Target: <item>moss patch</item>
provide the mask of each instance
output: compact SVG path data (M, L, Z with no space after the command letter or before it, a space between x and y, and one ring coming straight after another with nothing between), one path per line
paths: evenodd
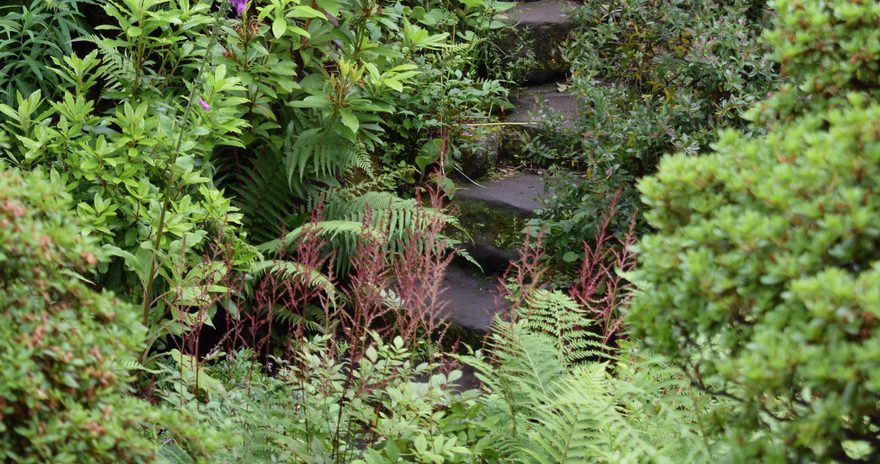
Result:
M525 218L499 208L492 208L482 203L469 201L462 201L458 203L459 209L459 220L462 227L471 237L474 242L489 243L500 249L509 250L515 250L519 248L524 238L524 234L527 223ZM458 230L456 238L464 242L470 241Z

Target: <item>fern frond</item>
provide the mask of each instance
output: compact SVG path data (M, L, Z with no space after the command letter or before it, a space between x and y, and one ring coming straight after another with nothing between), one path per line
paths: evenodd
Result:
M660 356L625 348L613 361L572 363L568 357L580 349L580 345L566 335L566 330L578 335L583 315L564 294L538 290L526 300L530 316L509 324L496 318L490 343L495 363L491 364L480 359L468 358L467 362L476 368L477 376L495 399L487 424L511 424L511 428L492 431L505 460L533 464L554 464L592 462L607 463L655 463L706 462L711 458L708 442L700 433L699 416L710 408L710 399L695 390L677 369ZM598 336L584 333L591 340Z
M477 377L495 391L502 391L513 402L528 406L534 398L550 398L556 390L558 380L563 377L566 371L565 361L552 338L545 334L530 331L524 322L506 323L497 317L492 326L493 332L490 343L498 365L493 372L495 379L483 374Z
M603 344L600 336L590 330L592 322L588 317L585 309L570 297L558 291L550 291L543 289L539 289L526 296L526 306L520 310L528 328L533 331L545 333L553 337L563 357L571 365L591 359L609 358L607 347Z
M260 260L252 265L250 272L254 278L253 281L258 281L260 277L266 274L274 274L286 278L295 278L300 279L306 283L309 287L320 289L328 296L332 304L335 304L337 296L336 288L332 280L319 270L293 261L273 260Z
M328 244L336 254L334 261L336 265L336 270L341 271L347 269L349 264L349 258L355 253L358 239L362 237L368 237L381 243L386 241L386 235L378 229L358 221L342 220L328 220L315 223L308 223L296 228L280 239L272 240L257 246L258 250L265 252L272 252L291 248L299 237L310 231L328 240Z
M358 169L367 175L373 181L376 177L375 172L376 168L368 150L365 149L362 145L358 145L353 154L349 169Z
M112 40L95 35L91 35L84 38L85 41L92 43L99 49L103 64L99 70L106 79L101 91L108 97L113 98L124 94L126 90L135 79L136 73L134 61L131 57L124 53L116 46Z
M573 375L567 376L560 385L559 392L552 400L536 409L535 424L527 435L522 451L526 457L525 462L537 464L561 464L593 462L597 454L601 453L602 440L597 440L597 435L601 434L599 423L610 414L616 414L613 403L609 401L606 382L604 364L596 364L577 370Z
M310 223L300 226L288 233L280 240L276 239L259 245L258 250L265 252L271 252L283 248L287 248L293 245L297 238L309 231L314 231L319 235L332 240L341 237L355 237L366 234L376 239L380 240L385 236L379 231L369 226L365 227L362 222L347 220L326 220L315 223Z
M160 374L162 371L147 368L137 360L133 358L124 358L120 359L117 359L112 362L112 365L122 371L130 372L131 371L142 371L153 374Z
M244 226L255 242L259 243L280 238L286 225L290 223L295 211L296 198L292 194L287 184L287 179L282 169L283 159L279 152L270 151L254 159L252 166L237 173L231 189L235 195L234 203L242 211Z
M374 227L382 230L390 240L398 240L406 237L411 231L424 227L433 220L437 220L447 223L455 219L448 215L437 212L429 208L421 208L414 199L403 199L389 192L368 192L357 197L333 196L329 198L323 212L325 218L335 220L344 220L363 223L369 216Z
M288 127L283 147L288 181L292 189L298 189L303 182L306 174L309 173L309 178L318 180L331 185L336 185L336 177L345 172L355 158L356 151L353 143L332 131L320 127L310 128L300 132L296 130L293 122Z
M361 195L353 196L344 191L332 190L328 194L323 206L322 215L325 220L300 226L288 233L282 239L268 241L259 246L260 250L269 252L288 248L307 231L312 230L328 240L336 254L335 261L338 271L347 270L359 239L366 236L385 244L391 250L399 250L414 233L438 222L456 227L458 223L454 217L433 209L423 207L412 199L403 199L389 192L368 192ZM447 249L453 249L459 243L445 237L438 237Z

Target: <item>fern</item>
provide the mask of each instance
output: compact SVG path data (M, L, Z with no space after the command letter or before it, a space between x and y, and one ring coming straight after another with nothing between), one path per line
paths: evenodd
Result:
M530 397L539 398L546 398L552 395L556 389L555 383L565 372L565 362L552 338L546 335L529 330L525 322L507 323L496 320L493 329L492 345L498 366L494 373L498 378L493 381L485 376L481 379L490 386L494 383L499 386L506 383L505 389L508 393L508 397L523 404L527 404Z
M326 220L313 223L308 223L301 226L286 234L282 239L278 239L263 243L258 246L258 250L265 252L270 252L290 247L301 237L310 231L314 231L319 236L325 237L333 241L341 238L343 241L342 245L345 245L345 240L351 239L353 241L355 237L367 234L377 239L382 239L383 235L379 231L368 226L365 227L361 222L342 220ZM341 245L338 241L334 245Z
M533 292L526 297L525 319L527 326L531 330L545 333L553 337L564 359L571 365L591 359L609 358L606 347L601 343L601 337L589 330L593 322L588 318L585 309L567 295L557 291L551 291L540 289Z
M253 277L252 281L259 281L259 278L268 273L274 274L286 278L293 278L302 279L311 287L320 289L327 295L331 303L335 304L337 297L337 292L333 281L324 274L318 269L311 268L296 262L277 260L260 260L253 264L250 271Z
M624 346L616 356L604 355L606 360L598 363L595 354L605 352L595 335L585 330L588 326L583 309L562 293L540 290L529 295L515 322L494 321L489 347L493 354L493 363L471 358L467 359L491 395L489 405L491 416L486 419L506 462L520 462L530 464L555 464L593 462L608 463L659 463L706 462L711 458L709 440L700 433L700 414L709 408L709 399L694 389L679 371L659 356L641 353ZM509 428L498 428L498 424L509 424Z
M121 358L113 361L112 364L113 366L121 371L125 372L138 371L142 371L153 374L159 374L161 371L145 367L141 362L136 359L132 358Z
M612 411L597 411L593 408L584 408L585 402L591 405L600 404L607 409L614 409L613 404L608 403L607 390L603 384L605 380L604 366L598 364L579 369L560 383L559 393L550 401L535 410L535 425L531 428L522 447L523 461L538 464L556 464L592 462L596 454L596 448L602 444L596 439L599 417L616 413Z
M353 156L349 166L349 171L353 169L358 169L367 175L371 181L376 179L375 173L376 169L375 164L369 152L363 144L359 144L353 154Z
M235 203L242 211L246 228L256 243L263 243L277 239L301 216L302 207L318 198L327 186L334 187L340 185L337 178L352 166L369 168L369 158L355 150L355 145L330 131L314 126L319 123L307 113L296 112L285 130L284 140L280 151L271 149L257 155L250 166L242 169L237 160L220 158L215 179L218 183L229 182L236 197Z
M502 454L511 457L519 455L526 439L526 435L531 426L529 422L534 415L534 404L555 395L558 379L566 375L565 362L548 335L529 331L523 321L508 323L496 317L488 344L493 353L494 363L489 363L477 358L462 357L462 360L474 367L476 376L488 391L492 392L495 400L489 403L489 409L495 412L486 422L493 425L498 436L495 445Z
M301 189L308 173L308 179L313 179L331 186L338 185L337 177L348 170L351 163L357 159L354 144L331 130L318 127L300 130L295 122L291 122L288 126L283 147L288 181L292 189L296 191Z
M100 69L101 75L107 80L102 87L103 97L111 99L123 98L128 95L127 90L135 79L136 72L134 60L126 53L124 48L117 47L112 40L95 35L89 35L84 39L94 44L99 49L103 64Z
M296 210L296 198L287 187L287 179L283 171L279 168L283 162L281 152L270 151L260 156L256 157L251 167L235 174L231 189L235 195L234 203L242 211L245 228L255 242L260 243L280 238L286 226L290 224Z
M303 428L295 399L290 397L287 391L279 391L280 387L275 387L251 384L252 388L248 394L234 398L230 410L238 432L244 439L230 451L231 456L224 456L229 460L221 462L262 463L295 462L312 462L301 458L308 456L308 443L300 439L298 432Z
M328 201L323 212L325 218L364 223L369 218L373 227L380 229L392 241L403 239L413 230L427 226L430 221L438 220L448 224L455 221L453 217L433 210L429 208L420 208L416 201L412 199L403 199L389 192L368 192L362 195L352 198L342 195L332 196Z
M460 229L456 218L434 209L422 207L414 199L402 199L389 192L369 192L354 197L345 191L332 191L324 204L322 211L324 220L299 226L285 235L282 239L265 242L258 247L261 251L268 252L289 248L307 231L316 231L320 235L328 239L336 255L337 270L342 271L347 270L350 264L350 258L356 250L357 240L361 237L367 236L386 244L392 251L397 249L416 232L435 222L440 222ZM440 236L440 240L449 248L454 248L459 242Z

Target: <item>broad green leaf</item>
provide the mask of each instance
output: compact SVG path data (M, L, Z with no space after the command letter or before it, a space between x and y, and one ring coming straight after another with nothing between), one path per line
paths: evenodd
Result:
M287 25L287 21L282 17L276 17L272 24L272 32L276 39L280 39L286 31Z
M342 119L342 123L347 127L353 131L351 132L357 133L359 126L359 121L356 115L347 109L340 109L340 115Z

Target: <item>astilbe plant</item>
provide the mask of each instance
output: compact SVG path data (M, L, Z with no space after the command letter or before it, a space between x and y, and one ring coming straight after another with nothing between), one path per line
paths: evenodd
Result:
M636 211L629 215L629 225L621 238L612 232L612 224L621 213L619 204L623 187L620 187L609 201L609 206L597 221L593 237L583 241L583 257L574 281L568 289L568 294L579 311L583 311L583 319L600 338L603 348L609 349L624 327L624 313L632 298L633 286L625 275L634 269L636 262L632 248L636 241ZM529 299L543 289L550 286L546 276L549 270L543 245L544 229L540 229L533 235L527 234L519 251L519 258L513 261L500 279L498 307L503 307L503 319L512 320L531 317Z
M428 191L429 206L422 206L421 196L413 216L414 226L405 236L390 238L391 217L375 219L369 209L360 223L347 273L337 277L334 273L336 256L330 242L320 203L308 223L282 242L290 251L277 250L276 259L259 261L253 268L247 285L236 284L228 289L233 293L242 293L242 297L233 297L235 311L226 311L226 332L222 341L227 352L247 346L264 355L269 355L273 336L289 350L297 343L316 333L327 334L346 345L354 362L362 355L368 332L386 337L401 336L409 346L417 346L422 335L443 335L446 301L443 297L445 271L453 257L452 243L443 235L446 215L436 213L444 209L442 194L436 188ZM235 292L243 287L248 291Z
M509 308L516 308L522 306L527 296L545 284L544 276L548 272L543 245L545 234L545 228L540 228L534 236L526 234L520 247L517 260L511 262L508 268L499 280L499 291L496 306L503 307L505 299L509 304ZM514 315L509 311L505 311L503 316L508 318Z
M257 353L269 354L271 338L276 331L280 334L285 353L290 353L296 344L306 337L307 332L330 332L337 308L336 278L333 273L335 253L327 251L328 241L316 227L306 227L288 252L279 249L276 259L260 261L255 265L249 278L251 282L238 304L242 310L227 314L227 327L226 348L228 352L245 347L253 348ZM318 224L321 220L322 209L320 205L312 212L310 224Z
M422 226L407 238L390 268L394 279L394 290L401 303L395 307L395 316L399 333L412 347L420 334L441 336L440 332L445 330L446 325L443 320L449 302L443 297L445 272L454 255L450 251L450 244L442 232L446 225L441 215L429 214L421 207L417 213L418 221ZM444 208L441 193L436 189L429 189L428 193L432 210L439 211Z
M382 220L375 221L369 212L364 218L348 274L332 280L339 301L310 279L320 278L322 284L328 275L315 273L334 268L326 252L327 240L318 227L307 227L296 238L288 259L296 260L297 272L267 272L254 288L255 308L243 316L250 340L257 352L266 349L271 332L285 339L284 378L301 392L298 402L307 425L305 435L319 437L325 448L322 455L341 462L351 458L353 437L362 437L369 442L380 440L380 417L386 414L380 402L387 388L398 388L420 376L432 376L432 369L441 369L442 356L430 351L423 340L442 331L444 327L443 274L451 259L448 244L440 233L445 225L441 215L432 214L420 206L419 228L392 246L388 244ZM307 307L320 307L325 324L321 327L306 323ZM281 312L298 315L291 326L273 326L271 320ZM432 208L443 209L441 195L432 189L429 193ZM317 225L322 221L315 215L310 223ZM391 344L383 345L380 340L393 340ZM451 380L444 375L443 384ZM386 355L394 358L382 361Z
M600 326L603 344L608 344L617 334L623 326L622 310L628 306L632 296L632 285L622 274L630 271L635 267L636 259L630 247L636 243L636 211L632 214L626 234L621 238L614 236L609 228L613 218L619 213L618 204L623 187L616 191L610 203L610 207L597 225L595 234L591 241L583 241L584 254L575 284L569 289L569 295L585 308L587 316Z

